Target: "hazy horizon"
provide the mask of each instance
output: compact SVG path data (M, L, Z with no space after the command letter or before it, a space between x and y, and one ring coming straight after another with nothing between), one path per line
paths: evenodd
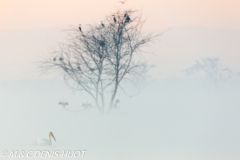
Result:
M67 1L47 0L38 1L24 0L0 0L0 81L1 113L0 124L2 128L0 134L0 159L13 159L2 156L3 151L22 150L26 151L35 150L83 150L87 151L83 159L92 160L188 160L196 159L201 160L238 160L240 156L240 131L239 124L240 102L239 98L240 94L240 20L239 1L232 0L230 1L208 0L196 1L184 0L180 1L174 0L162 1L127 0L124 5L116 1L105 0L101 1L93 0L84 1L72 0ZM83 31L87 24L100 23L105 16L114 12L118 9L138 9L146 21L142 31L146 33L163 33L156 41L145 48L144 57L152 67L146 78L146 85L137 96L128 97L120 90L115 99L120 99L119 108L113 109L111 113L102 114L96 109L90 109L83 112L75 112L82 108L82 103L94 103L90 97L84 92L74 92L65 84L62 76L53 73L48 75L41 74L37 65L40 60L58 47L58 43L66 42L66 31L71 26L77 26L81 23ZM58 141L51 146L34 146L33 142L38 138L47 138L51 130ZM57 103L61 101L69 102L68 107L64 108ZM131 90L128 84L123 85L131 94L136 94L135 90ZM42 159L42 158L24 158L18 159ZM68 159L59 157L50 159Z

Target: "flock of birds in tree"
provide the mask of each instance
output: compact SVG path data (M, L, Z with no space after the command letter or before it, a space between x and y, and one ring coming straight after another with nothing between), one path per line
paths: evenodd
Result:
M52 145L51 139L52 137L55 141L56 143L56 140L52 132L50 132L49 135L49 140L47 139L41 138L37 139L34 143L36 145ZM131 20L127 13L124 14L125 20L124 24L125 23L131 22L129 21ZM82 107L88 108L93 106L89 103L84 103L83 102ZM62 101L64 102L59 102L59 105L63 105L61 106L66 107L68 104L68 102L66 102ZM117 99L114 104L115 107L117 107L117 105L120 101ZM115 16L113 15L114 16L113 19L114 23L118 22L117 21ZM79 31L82 32L81 24L79 24ZM105 27L105 26L101 20L101 26L104 27ZM118 1L123 4L127 1ZM61 57L58 59L61 61L64 59ZM54 60L52 61L56 61L56 57L52 59ZM78 68L79 69L80 69L79 65Z
M124 24L127 23L129 23L131 20L128 14L126 13L125 12L124 17L125 19ZM113 16L113 22L116 23L117 23L117 19L116 19L115 15L111 15ZM79 26L79 31L82 32L82 28L80 23ZM104 27L106 26L104 24L101 20L101 26ZM120 3L124 3L126 2L122 2Z
M42 138L38 138L34 143L36 145L52 145L51 137L52 138L53 138L56 143L56 140L52 132L49 132L49 139ZM131 20L127 13L124 14L125 22L123 23L127 23ZM83 103L82 106L83 107L86 109L90 107L91 109L92 105L89 103ZM66 107L68 104L68 102L66 102L62 101L64 102L59 102L59 105L63 105L61 106ZM119 99L117 99L114 104L115 107L117 107L117 104L120 102ZM117 23L116 17L113 14L113 19L114 23ZM79 31L82 32L81 24L79 24ZM104 24L101 20L101 26L104 27L106 26ZM124 4L127 1L120 1L120 3ZM63 58L61 57L58 59L61 61L63 61ZM52 59L54 60L52 61L56 61L56 57ZM80 70L80 66L78 66L79 71Z
M124 15L125 21L124 19L124 24L129 23L131 20L128 14L126 12ZM114 23L117 23L117 20L114 14L113 16L112 14ZM82 28L80 23L79 26L79 31L82 32ZM106 26L104 24L101 20L101 26L104 27ZM63 58L61 57L58 59L61 61L63 61ZM56 58L54 58L53 61L56 61Z
M55 56L53 59L53 61L56 61L57 59ZM61 56L59 59L61 61L63 61L63 58Z

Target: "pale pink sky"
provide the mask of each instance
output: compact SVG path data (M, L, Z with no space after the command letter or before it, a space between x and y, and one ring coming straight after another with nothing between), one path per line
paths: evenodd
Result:
M39 1L31 0L0 0L0 29L8 30L23 29L28 29L45 28L61 26L76 25L80 23L85 24L99 21L107 14L114 11L116 7L124 6L126 8L142 9L144 15L147 19L146 28L155 30L168 27L187 25L198 25L215 28L223 28L240 29L240 12L239 8L240 4L240 0L128 0L126 4L121 5L118 0L43 0Z
M195 59L198 59L197 54L202 58L209 57L220 57L223 63L229 64L228 66L240 68L237 55L240 51L238 34L240 29L240 0L143 0L129 0L123 5L117 0L0 0L0 41L2 46L0 49L0 72L4 72L0 77L26 77L31 78L34 64L41 56L48 54L50 48L54 47L57 42L62 42L63 38L63 29L68 29L71 24L77 26L81 22L83 29L85 24L99 23L106 15L116 11L117 8L142 10L143 16L147 20L144 26L144 30L148 30L161 31L170 28L187 27L182 29L172 30L165 35L161 36L161 42L154 44L155 48L156 56L148 56L149 60L158 65L154 74L164 75L179 72L187 66L191 66ZM196 30L191 30L191 26L204 27ZM232 32L232 28L237 30ZM225 32L224 29L229 30Z

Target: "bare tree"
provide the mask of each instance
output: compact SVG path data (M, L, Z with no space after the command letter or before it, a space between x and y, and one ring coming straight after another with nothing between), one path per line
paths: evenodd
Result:
M114 13L109 15L98 24L89 25L85 28L80 26L78 30L76 26L67 31L69 36L67 43L60 44L58 49L52 52L51 56L40 62L40 67L43 72L52 70L62 73L67 84L74 89L87 92L94 100L97 108L101 111L107 110L109 111L113 108L115 99L119 88L123 89L125 88L120 86L121 82L126 81L132 82L132 78L137 76L142 78L147 71L147 62L142 57L142 48L158 36L152 34L144 35L141 30L144 23L141 16L137 11L129 10L119 10ZM105 98L106 94L110 94L109 98ZM109 106L106 105L106 101L109 101Z

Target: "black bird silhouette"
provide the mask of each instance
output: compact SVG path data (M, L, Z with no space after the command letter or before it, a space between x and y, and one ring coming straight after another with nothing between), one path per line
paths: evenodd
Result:
M100 46L104 47L105 45L105 44L104 40L99 40L99 42Z
M117 21L114 15L113 21L114 19L114 23L118 22Z
M125 23L131 22L130 21L131 19L130 18L127 14L126 16Z
M56 58L53 58L53 61L56 61Z
M82 31L81 24L79 24L79 29L81 33Z
M101 23L102 27L106 27L105 26L101 20Z
M62 61L64 59L61 57L58 59Z

